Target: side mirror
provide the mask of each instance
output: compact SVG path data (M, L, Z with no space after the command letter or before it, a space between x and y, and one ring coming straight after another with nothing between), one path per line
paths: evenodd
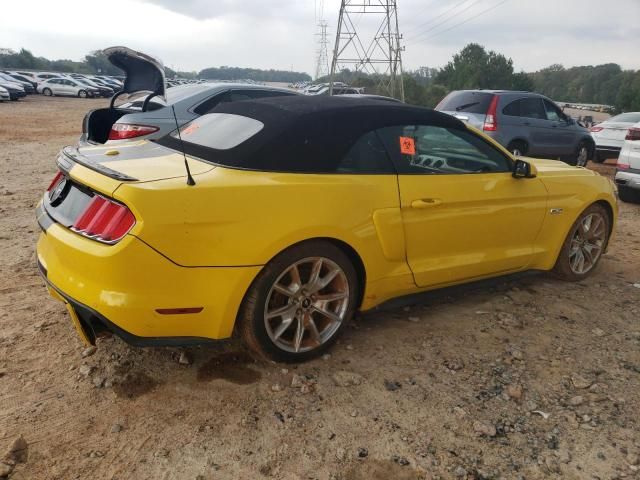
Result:
M519 179L520 178L535 178L537 174L537 169L531 164L525 161L520 159L515 159L514 166L512 174L513 178Z

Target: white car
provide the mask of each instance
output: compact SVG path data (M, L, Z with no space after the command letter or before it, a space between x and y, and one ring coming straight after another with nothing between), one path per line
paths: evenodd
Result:
M640 122L628 129L618 160L615 181L617 185L619 198L625 202L629 202L640 203Z
M628 112L613 117L590 128L591 134L596 146L596 153L595 157L596 161L601 162L609 158L617 158L625 141L625 137L629 128L640 121L640 112Z
M37 91L46 96L51 96L55 95L64 96L74 96L83 98L100 96L100 89L81 83L76 80L67 77L63 78L53 78L43 81L38 84Z
M0 101L9 101L10 99L10 95L8 90L3 87L0 86Z

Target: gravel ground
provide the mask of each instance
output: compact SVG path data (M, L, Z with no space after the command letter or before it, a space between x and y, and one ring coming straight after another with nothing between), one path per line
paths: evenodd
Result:
M473 289L455 289L433 293L417 304L370 313L354 320L337 346L326 357L298 366L255 363L234 340L207 348L132 348L115 338L100 340L97 349L84 350L62 305L49 298L35 268L34 244L39 233L32 210L54 174L54 157L60 147L76 141L82 117L90 106L104 106L107 101L30 97L23 101L0 105L0 315L0 475L16 480L63 479L344 479L595 479L640 478L640 242L640 205L621 204L617 236L594 275L584 282L569 285L542 274L494 281ZM614 173L611 164L596 167L606 176Z

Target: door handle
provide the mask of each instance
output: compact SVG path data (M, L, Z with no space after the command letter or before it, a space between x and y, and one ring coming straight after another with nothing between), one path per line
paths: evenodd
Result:
M433 207L442 204L442 202L440 199L430 198L424 198L426 199L421 199L415 200L411 203L411 207L414 208L419 209L423 209Z

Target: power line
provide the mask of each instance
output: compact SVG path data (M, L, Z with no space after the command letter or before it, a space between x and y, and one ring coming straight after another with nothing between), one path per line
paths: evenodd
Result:
M421 37L430 32L434 30L453 19L458 15L463 15L467 13L473 6L477 4L480 0L475 0L468 4L465 9L458 13L454 13L440 22L417 34L412 36L408 41L412 42L416 39ZM466 3L466 0L462 3Z
M470 0L463 0L452 7L446 10L440 14L423 23L416 26L411 27L403 33L407 34L407 32L412 32L426 26L431 24L458 7Z
M492 6L486 9L471 17L470 17L463 21L453 25L443 30L434 33L430 35L425 38L421 39L421 41L429 40L460 26L465 24L498 7L510 0L503 0ZM416 43L415 41L411 43Z

